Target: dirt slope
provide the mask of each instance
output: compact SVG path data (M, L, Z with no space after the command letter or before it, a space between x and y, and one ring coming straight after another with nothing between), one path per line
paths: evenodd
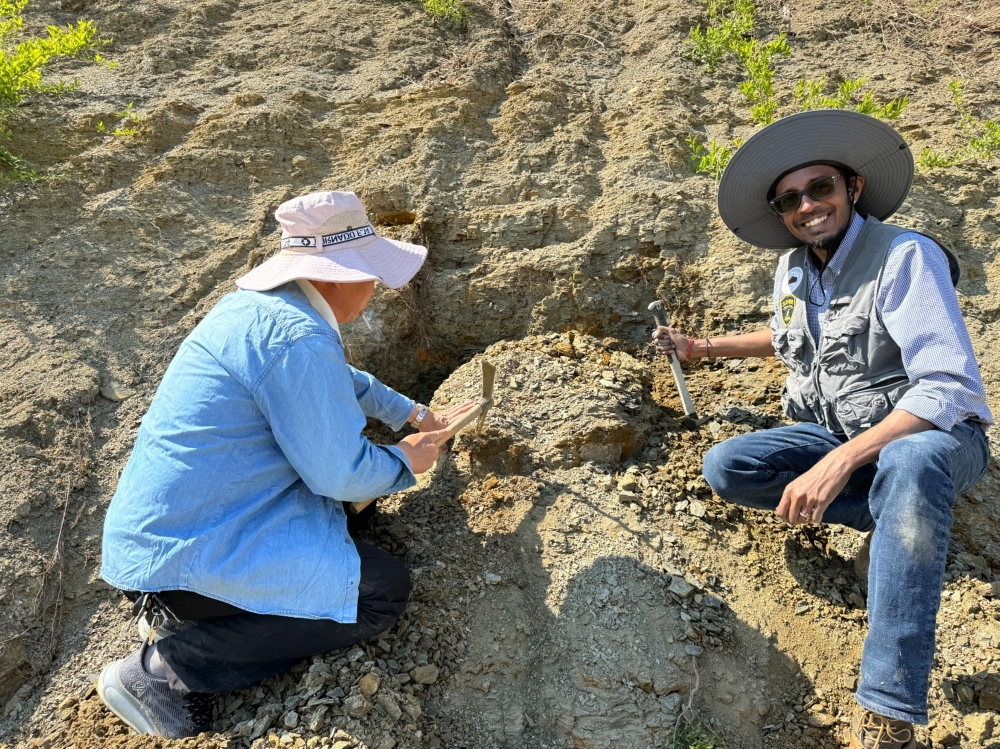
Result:
M180 341L244 271L276 249L275 206L293 195L323 188L357 190L382 232L430 246L427 268L410 288L374 300L374 331L348 330L352 359L412 396L440 401L476 388L475 364L451 371L484 349L503 362L504 412L495 412L484 435L461 443L451 470L390 501L374 537L421 570L408 618L382 641L314 663L219 703L218 736L191 745L317 742L342 746L663 746L687 705L734 747L837 746L864 634L863 600L848 561L859 540L847 530L797 531L715 502L698 476L701 454L727 435L775 424L782 371L774 362L716 363L693 368L690 381L701 410L716 414L714 425L696 434L680 429L669 373L648 357L646 302L666 299L677 325L702 333L752 329L765 323L775 257L736 242L714 214L714 182L692 172L684 139L694 132L730 139L753 131L733 67L711 75L683 56L688 29L704 20L705 7L694 0L477 4L463 30L431 20L414 1L345 2L36 0L29 8L29 27L90 17L113 42L114 70L63 66L81 87L59 100L32 100L11 118L12 147L52 179L3 188L0 235L0 745L150 746L107 715L88 687L103 664L136 646L120 598L98 579L102 516L158 380ZM946 8L912 0L790 0L760 7L764 34L787 29L795 54L779 62L775 85L788 113L796 79L867 77L881 96L912 99L898 124L919 149L953 150L961 143L947 82L962 77L969 109L982 116L1000 117L1000 20L992 3L963 0ZM1000 699L1000 614L990 584L1000 572L998 470L959 503L932 689L934 745L987 745ZM995 412L1000 404L1000 238L996 165L968 164L920 173L897 220L940 236L961 258L960 297ZM141 117L137 138L101 136L96 130L132 101Z

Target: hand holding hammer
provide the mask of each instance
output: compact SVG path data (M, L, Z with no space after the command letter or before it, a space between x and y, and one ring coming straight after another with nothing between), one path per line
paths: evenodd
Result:
M662 353L669 353L671 368L680 396L685 415L682 421L686 426L694 428L700 426L706 422L708 417L699 418L687 387L683 372L677 354L677 348L670 336L669 332L661 332L661 328L670 328L660 301L654 301L647 306L653 315L658 328L654 336L658 347Z

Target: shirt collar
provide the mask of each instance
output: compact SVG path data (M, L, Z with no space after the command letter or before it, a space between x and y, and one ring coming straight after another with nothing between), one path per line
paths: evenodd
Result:
M305 279L296 279L296 282L306 295L311 305L332 328L340 336L339 326L335 316L329 304L311 282Z
M851 250L865 223L865 219L859 214L855 212L851 223L838 248L824 270L824 273L828 271L834 276L838 276L845 264ZM817 267L815 257L813 253L809 250L808 255L809 259L814 268Z

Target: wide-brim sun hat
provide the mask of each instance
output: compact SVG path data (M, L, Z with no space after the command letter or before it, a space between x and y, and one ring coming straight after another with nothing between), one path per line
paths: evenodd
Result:
M254 291L266 291L297 279L334 282L360 282L376 280L391 288L398 288L408 283L419 270L426 258L427 248L378 236L371 224L359 198L351 192L317 192L291 199L278 207L274 215L282 229L279 252L235 282L239 288Z
M724 171L718 189L718 210L725 224L740 239L762 248L785 249L803 244L787 228L769 204L769 192L779 178L800 167L825 163L849 167L866 180L856 207L859 213L884 220L895 213L907 195L913 180L914 160L908 145L894 128L872 117L848 110L820 109L795 114L772 123L752 136L735 152Z

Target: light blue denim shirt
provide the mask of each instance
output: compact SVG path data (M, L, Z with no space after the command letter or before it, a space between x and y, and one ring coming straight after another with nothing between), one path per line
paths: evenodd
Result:
M184 341L168 368L138 432L133 452L122 474L105 520L101 576L119 589L148 591L183 590L195 592L256 613L355 622L361 562L347 531L343 504L404 490L416 483L408 463L398 447L374 445L360 434L368 415L399 430L413 410L414 402L346 363L340 336L311 305L302 288L293 282L268 292L239 291L224 297Z

